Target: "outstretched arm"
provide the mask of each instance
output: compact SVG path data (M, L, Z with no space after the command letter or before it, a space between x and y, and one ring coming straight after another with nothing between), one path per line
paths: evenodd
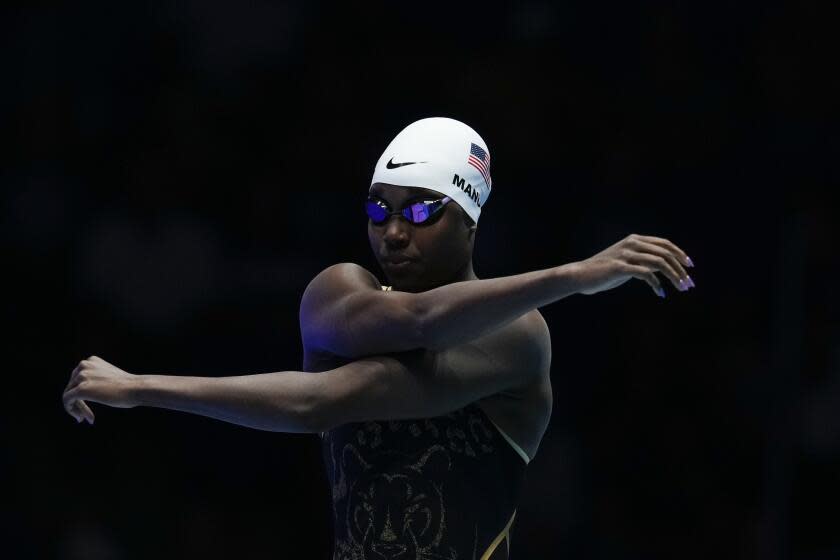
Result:
M619 286L634 277L644 280L663 298L664 293L655 272L661 272L682 292L690 287L683 264L692 266L686 254L667 239L633 234L587 260L505 277L456 282L418 293L382 291L380 282L367 270L352 263L341 263L327 268L312 280L303 295L300 311L300 324L304 346L347 358L353 358L423 348L440 351L471 341L505 325L524 314L575 293L592 294Z
M95 356L82 361L73 372L63 397L65 409L79 421L86 418L92 425L94 417L85 400L123 408L150 406L197 414L261 430L314 434L351 421L431 417L447 413L486 396L533 382L538 376L547 376L550 362L551 345L547 326L536 311L481 340L445 352L415 351L358 360L335 369L317 373L288 371L227 377L205 377L130 374Z
M79 422L86 420L93 425L95 416L86 402L95 402L118 408L131 408L139 406L157 407L200 415L260 430L305 433L313 433L313 409L322 385L316 377L330 372L312 373L296 371L285 371L247 375L220 377L182 376L165 374L137 375L124 371L96 356L92 356L80 362L73 372L63 395L64 409ZM363 376L366 371L381 368L381 363L361 360L342 367Z

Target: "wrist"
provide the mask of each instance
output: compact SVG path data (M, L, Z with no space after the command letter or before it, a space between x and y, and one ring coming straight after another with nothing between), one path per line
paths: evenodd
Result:
M131 401L134 406L148 406L150 394L154 391L154 375L135 375L132 380L129 390L129 394Z
M571 262L560 266L554 267L554 276L558 292L562 294L561 297L563 297L577 293L581 293L580 274L580 262Z

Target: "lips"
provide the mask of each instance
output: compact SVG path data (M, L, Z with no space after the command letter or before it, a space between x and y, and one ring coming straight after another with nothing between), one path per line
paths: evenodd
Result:
M415 259L400 255L392 255L385 258L384 261L385 264L391 267L402 267L407 266L414 262Z
M407 260L399 263L394 263L386 261L383 266L390 274L403 274L409 271L414 269L414 261Z
M384 261L390 264L401 264L405 262L410 262L416 260L407 256L395 254L396 255L391 255L384 257Z

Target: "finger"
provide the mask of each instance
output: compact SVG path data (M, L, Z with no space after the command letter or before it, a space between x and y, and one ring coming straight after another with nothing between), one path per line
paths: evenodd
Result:
M65 410L78 424L81 420L79 414L76 410L74 405L70 404L72 405L65 406Z
M84 414L79 406L79 401L74 401L72 407L73 412L78 424L84 420Z
M65 405L65 409L72 415L75 417L79 414L76 408L76 402L82 398L80 394L80 389L78 385L77 386L66 391L63 395L63 401Z
M676 255L680 262L685 264L685 265L693 268L694 264L685 252L669 240L661 237L637 235L637 238L646 242L655 244L664 248L670 251L675 255Z
M76 401L63 397L63 405L66 412L75 419L76 419L77 423L81 421L81 419L76 407Z
M87 360L81 360L71 373L71 377L65 390L71 388L77 384L82 373L84 371L92 366L91 362Z
M656 294L660 297L665 297L664 289L655 273L647 267L639 265L634 265L628 264L626 266L625 273L642 280L648 283Z
M671 280L672 284L680 291L685 291L686 287L685 284L681 284L679 275L672 267L670 263L662 257L653 254L642 252L636 252L628 258L628 262L635 265L640 265L648 267L654 272L658 271Z
M681 291L686 291L691 287L691 283L689 282L688 275L676 256L670 251L653 243L649 243L644 241L639 240L635 242L638 250L645 251L659 256L666 260L670 265L671 269L678 275L678 280L680 280L678 287Z
M65 391L71 388L74 384L75 379L76 379L79 372L83 367L81 363L80 363L72 370L70 378L65 388Z
M94 423L95 417L92 411L85 401L79 399L78 403L78 407L82 412L84 416L91 425Z

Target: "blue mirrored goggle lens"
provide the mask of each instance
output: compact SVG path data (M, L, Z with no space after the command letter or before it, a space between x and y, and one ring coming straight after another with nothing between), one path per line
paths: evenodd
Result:
M417 202L402 210L402 214L410 222L415 224L424 222L432 216L433 210L440 205L436 203L425 204L427 203ZM388 211L381 205L374 201L368 200L366 203L366 213L373 223L378 224L384 222L389 216Z
M366 211L369 218L375 223L379 223L387 219L388 215L387 211L380 205L374 201L368 200L366 203Z
M430 217L431 213L431 208L434 204L415 203L405 210L410 210L413 217L408 219L414 223L418 223L422 222L426 220ZM404 209L404 215L406 212Z

